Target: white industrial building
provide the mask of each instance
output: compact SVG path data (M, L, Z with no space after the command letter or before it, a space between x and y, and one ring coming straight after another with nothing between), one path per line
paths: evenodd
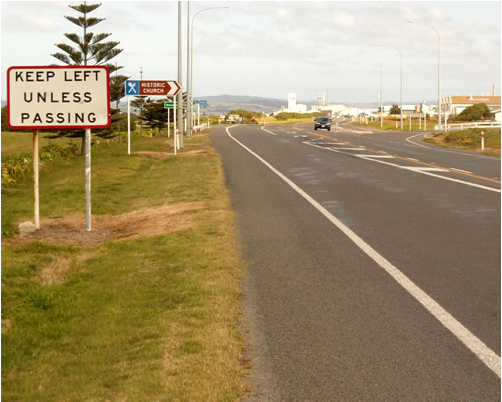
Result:
M467 108L474 105L483 103L487 105L491 112L500 109L501 103L501 96L494 96L484 95L478 96L474 95L464 96L460 96L449 96L441 98L441 109L442 113L457 115Z

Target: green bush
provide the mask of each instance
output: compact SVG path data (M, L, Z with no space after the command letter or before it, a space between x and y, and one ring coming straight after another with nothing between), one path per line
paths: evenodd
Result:
M2 186L8 186L15 183L22 181L30 169L30 163L32 159L30 155L24 154L20 154L15 156L7 161L1 164L1 182Z
M32 168L32 155L25 153L17 154L10 158L1 165L1 182L2 186L8 186L23 181L28 173ZM78 147L76 144L72 144L65 147L57 145L50 145L42 147L39 151L39 161L67 160L78 153Z
M392 105L392 106L389 113L392 115L397 115L401 113L401 112L400 108L396 105Z
M493 114L490 111L487 105L483 103L481 103L466 108L457 116L452 120L460 122L465 121L476 121L489 120L493 118Z
M43 147L39 150L39 161L63 160L67 160L74 155L78 153L78 148L76 144L71 144L70 146L64 147L57 145L50 145Z

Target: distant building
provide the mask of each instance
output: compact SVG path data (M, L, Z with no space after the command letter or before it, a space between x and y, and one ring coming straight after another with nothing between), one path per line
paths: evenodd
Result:
M226 121L234 123L242 123L243 119L243 118L238 115L229 115Z
M500 108L491 111L493 114L494 112L495 117L495 121L500 122L501 122L501 108L499 107Z
M296 103L297 99L296 97L296 93L289 93L288 96L288 109L295 109L296 107Z
M405 114L419 112L419 106L415 105L403 105L402 108L403 114Z
M419 109L418 112L422 113L431 114L435 111L436 107L435 106L431 106L426 104L425 101L421 101L423 102L419 105Z
M474 96L476 95L462 96L457 95L453 96L441 97L441 109L442 113L457 115L459 114L468 107L478 104L485 103L492 112L498 109L500 110L501 104L501 96L490 96L486 95Z

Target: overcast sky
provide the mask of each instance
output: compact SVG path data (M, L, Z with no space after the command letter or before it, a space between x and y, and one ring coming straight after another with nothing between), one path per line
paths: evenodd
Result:
M319 92L329 90L330 103L357 102L377 102L380 85L380 62L383 70L383 101L399 102L400 84L400 51L403 59L404 103L437 99L437 76L438 46L436 32L418 23L432 25L441 33L441 92L443 96L451 95L491 93L493 83L497 95L501 94L501 3L497 1L398 2L384 1L359 2L329 1L314 2L230 1L191 1L190 6L191 16L198 11L210 7L229 6L229 9L218 9L201 12L194 20L194 97L224 94L261 96L286 99L289 92L296 92L298 100L314 100ZM119 41L124 51L112 61L125 67L119 72L138 80L140 68L144 70L143 79L177 79L177 1L102 1L102 6L89 15L107 19L92 28L95 33L111 32L110 40ZM63 15L78 16L68 5L82 2L54 1L1 1L1 36L2 100L6 100L6 69L11 66L61 64L49 54L57 52L56 43L71 43L63 33L81 33L77 27L65 19ZM186 66L187 2L182 2L183 22L183 87L186 83ZM409 23L408 19L416 20L416 24Z

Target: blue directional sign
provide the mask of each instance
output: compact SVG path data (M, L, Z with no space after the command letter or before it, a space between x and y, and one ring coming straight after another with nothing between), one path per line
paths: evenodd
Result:
M128 95L139 95L139 80L127 80L125 86L126 84L126 90L125 94Z
M200 107L205 108L207 108L208 104L207 105L207 100L193 100L193 103L196 104L200 104Z

